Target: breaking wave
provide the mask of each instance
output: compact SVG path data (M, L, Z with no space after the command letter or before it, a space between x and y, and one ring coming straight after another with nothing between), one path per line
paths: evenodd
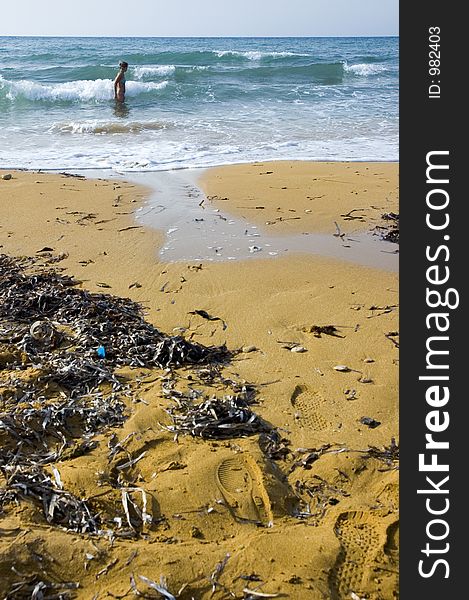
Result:
M176 68L174 65L158 65L154 66L141 66L133 68L133 73L137 79L141 80L147 77L163 76L167 76L173 74Z
M96 102L112 100L114 96L112 80L96 79L98 80L83 80L49 84L39 83L27 80L12 81L0 80L0 94L9 100L25 99L31 101L78 101L87 102L92 101ZM157 82L150 82L128 81L126 87L126 93L129 97L164 89L168 83L167 81Z
M93 121L57 123L50 128L51 133L89 134L117 134L140 133L147 131L156 131L168 128L168 123L155 121L141 122L137 121L131 122L117 122L107 121L101 122L93 119Z
M347 65L349 64L344 63L344 71L358 76L365 76L376 75L384 72L388 70L386 66L379 64L367 64L367 63Z

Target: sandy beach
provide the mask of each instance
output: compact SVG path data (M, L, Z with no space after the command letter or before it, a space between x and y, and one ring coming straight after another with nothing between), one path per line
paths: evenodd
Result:
M143 305L146 320L162 332L207 346L225 345L234 354L215 381L204 381L199 370L190 367L174 368L174 389L221 397L233 392L227 382L254 389L254 402L249 408L277 433L275 448L260 434L207 439L181 434L175 437L168 408L174 404L164 391L166 370L122 367L116 374L130 386L124 425L101 430L89 451L45 465L45 472L59 471L62 487L98 513L106 535L71 532L47 520L42 506L29 497L0 506L0 592L5 597L21 580L80 584L58 590L78 599L124 598L147 592L148 597L165 597L150 584L164 576L169 596L184 599L280 597L302 600L391 599L398 597L398 451L398 328L398 273L305 253L218 263L161 262L156 251L164 242L164 232L142 226L135 218L135 211L146 203L151 191L123 181L97 180L38 172L12 172L8 181L0 171L0 252L15 257L30 257L77 279L79 289L129 298ZM272 234L319 232L335 236L339 245L355 233L380 233L389 224L381 215L398 212L398 163L325 163L281 161L207 169L199 183L210 207L252 222ZM145 490L151 518L131 537L119 537L119 523L127 521L121 490L111 475L116 469L124 474L127 488ZM7 357L12 348L0 344L2 413L15 372ZM126 452L111 456L109 449L121 442ZM0 486L7 485L4 472Z

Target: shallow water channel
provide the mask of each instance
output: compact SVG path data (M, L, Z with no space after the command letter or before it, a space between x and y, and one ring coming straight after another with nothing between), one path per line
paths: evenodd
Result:
M339 259L366 266L392 271L398 271L398 256L396 244L382 241L377 236L370 233L355 233L340 237L329 234L313 233L273 234L243 218L236 217L212 205L197 184L203 169L181 169L181 170L128 173L113 178L126 180L137 185L143 185L155 191L136 212L136 219L139 224L166 232L165 240L158 253L161 261L172 262L181 261L190 262L221 261L276 257L299 253L304 253ZM88 177L109 177L109 172L80 172Z

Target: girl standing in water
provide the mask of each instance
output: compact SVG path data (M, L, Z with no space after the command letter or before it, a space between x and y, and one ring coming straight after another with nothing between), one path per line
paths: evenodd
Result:
M115 99L119 102L124 102L125 96L125 74L128 68L128 63L124 61L119 61L119 67L120 69L114 81L114 89Z

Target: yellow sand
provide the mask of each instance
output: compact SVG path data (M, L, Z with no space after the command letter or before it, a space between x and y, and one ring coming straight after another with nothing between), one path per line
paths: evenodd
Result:
M218 206L259 225L264 225L269 233L288 232L336 232L335 221L339 224L342 232L360 231L382 223L381 214L397 211L398 195L398 163L335 163L278 161L274 162L234 165L210 170L201 182L208 197Z
M147 490L156 523L139 540L109 540L66 532L47 524L40 510L29 502L7 507L0 517L0 589L4 594L19 577L13 571L42 574L43 580L81 582L75 596L83 599L133 596L129 579L132 573L140 589L148 591L138 575L157 581L164 575L171 593L184 599L243 597L243 588L299 599L346 599L354 592L360 597L389 600L397 593L398 471L360 451L389 445L398 433L398 349L387 334L398 331L398 283L396 274L305 256L202 265L201 270L185 263L163 264L156 259L163 234L136 226L132 213L143 203L146 191L130 184L21 172L8 181L0 180L0 251L13 255L32 255L46 246L69 256L58 264L90 290L126 296L143 303L153 324L168 334L183 331L186 338L208 345L224 343L231 349L253 346L257 349L239 354L223 375L258 385L258 405L252 407L261 417L280 429L292 452L286 460L267 460L256 437L217 442L179 436L177 443L161 424L169 423L158 370L126 370L126 376L144 378L134 396L144 402L129 403L132 414L123 427L115 431L121 440L133 432L125 448L134 458L147 451L128 476L133 483ZM260 224L294 214L302 219L276 221L265 227L275 231L335 231L335 220L344 232L373 226L382 212L397 211L397 164L283 162L233 166L207 171L200 185L219 207ZM65 489L85 499L106 515L124 515L119 491L106 484L106 477L116 465L108 462L108 433L90 454L57 464ZM340 337L313 335L313 325L335 325ZM328 443L331 449L305 468L299 461ZM310 499L311 518L300 518L291 513L307 508L297 503L297 495ZM222 318L227 326L188 313L198 308ZM211 573L229 553L212 597ZM358 207L366 222L340 217ZM366 415L382 423L373 430L358 421ZM257 514L264 527L241 520ZM181 389L188 383L189 371L180 371ZM290 352L293 343L305 347L306 352ZM341 364L352 369L346 373L333 369Z

